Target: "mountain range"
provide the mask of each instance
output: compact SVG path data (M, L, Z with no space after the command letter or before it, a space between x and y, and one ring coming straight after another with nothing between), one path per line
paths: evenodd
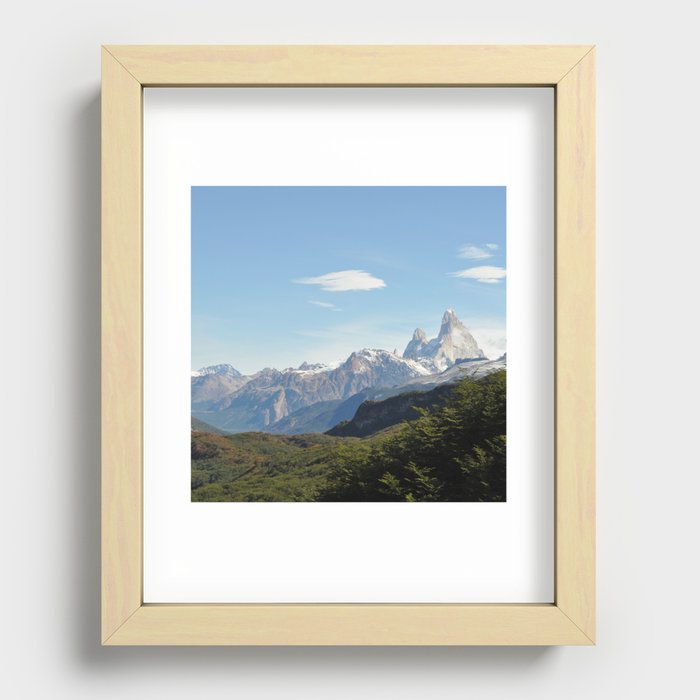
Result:
M229 364L214 365L191 372L192 418L228 432L260 431L285 434L324 432L344 421L351 421L364 401L376 401L408 392L426 392L441 384L450 383L468 375L477 377L505 367L505 355L494 361L488 360L469 331L450 308L444 313L438 336L429 340L424 330L417 328L402 355L384 350L367 348L354 352L343 362L329 365L304 363L298 367L281 370L266 368L252 375L245 376Z

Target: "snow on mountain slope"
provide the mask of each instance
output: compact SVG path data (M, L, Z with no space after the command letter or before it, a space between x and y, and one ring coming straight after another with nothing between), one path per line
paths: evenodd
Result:
M376 388L366 391L366 398L373 400L383 400L389 397L412 391L428 391L442 384L455 383L465 378L478 379L492 372L507 369L506 362L506 354L495 360L482 359L464 360L458 360L456 364L442 372L435 373L409 380L400 385L392 387Z
M288 372L302 374L317 374L317 373L330 371L337 368L343 362L339 361L332 363L313 363L303 362L297 369L289 368L283 371Z
M475 379L481 378L487 374L506 368L506 356L505 354L495 360L490 360L485 358L481 358L468 360L459 360L453 365L443 372L415 379L407 383L413 386L422 386L431 387L446 383L459 381L461 379L468 377Z
M224 376L232 378L241 378L243 375L230 364L218 364L201 368L191 372L191 377L201 377L211 375Z

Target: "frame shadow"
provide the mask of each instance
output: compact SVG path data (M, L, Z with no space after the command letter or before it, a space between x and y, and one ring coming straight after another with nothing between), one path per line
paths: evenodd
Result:
M102 647L100 643L100 341L100 88L95 88L88 98L77 105L68 136L73 156L72 168L69 172L76 222L74 259L80 274L74 276L72 294L79 322L73 330L75 343L73 375L82 377L67 408L75 418L73 439L77 457L70 479L73 502L68 504L69 512L67 536L70 540L69 579L70 600L64 601L73 623L68 629L68 646L75 663L85 671L121 673L128 669L137 673L172 671L173 662L185 662L201 670L225 670L230 674L260 674L274 664L276 671L303 671L302 663L311 673L323 664L325 673L357 672L358 663L367 671L404 672L409 668L430 668L432 672L458 668L464 672L510 669L522 671L553 663L561 650L555 647L208 647Z

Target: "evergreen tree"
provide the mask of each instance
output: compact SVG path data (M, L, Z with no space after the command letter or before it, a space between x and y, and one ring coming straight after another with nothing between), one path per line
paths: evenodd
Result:
M330 460L328 486L319 496L322 501L504 501L506 496L506 371L499 371L477 380L467 378L458 383L446 406L432 413L420 408L421 418L408 423L371 447L359 441L340 445Z

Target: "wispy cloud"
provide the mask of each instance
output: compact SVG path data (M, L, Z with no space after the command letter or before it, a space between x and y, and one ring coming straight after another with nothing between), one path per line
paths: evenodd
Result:
M308 300L308 303L321 308L336 310L340 310L336 305L328 302L319 301L315 300Z
M322 291L335 292L358 291L364 291L383 288L386 287L386 283L382 280L363 270L343 270L345 271L332 272L316 277L311 277L296 279L292 281L298 284L319 285Z
M472 279L483 283L494 284L506 277L506 269L498 266L479 266L451 273L449 276L466 279Z
M505 353L507 349L506 334L505 327L501 324L496 324L492 326L469 326L470 331L477 341L480 347L489 359L496 359Z
M498 246L495 244L487 244L483 246L470 245L461 246L457 256L461 258L476 260L487 259L493 256L493 251L497 250Z

